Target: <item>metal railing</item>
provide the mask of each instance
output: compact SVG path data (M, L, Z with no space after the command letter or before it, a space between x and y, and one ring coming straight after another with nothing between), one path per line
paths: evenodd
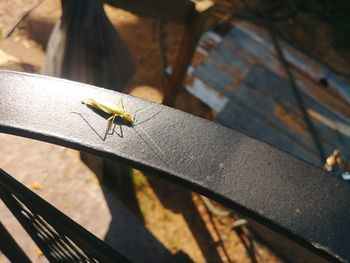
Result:
M346 183L324 171L280 150L230 129L168 107L96 87L58 79L13 72L0 72L0 132L17 135L65 146L131 165L200 193L263 224L304 246L314 252L329 259L344 262L350 261L350 223L350 190ZM117 103L122 99L126 112L133 113L140 109L137 125L126 125L117 119L114 124L117 128L108 133L104 139L107 123L106 118L82 104L81 101L93 97ZM122 135L115 134L122 129Z

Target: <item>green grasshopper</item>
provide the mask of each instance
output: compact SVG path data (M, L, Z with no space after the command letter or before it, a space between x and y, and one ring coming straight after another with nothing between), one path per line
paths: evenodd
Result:
M87 105L96 109L101 110L106 113L112 115L106 120L108 121L106 131L106 136L110 129L116 117L120 117L121 118L128 124L135 129L134 127L138 125L140 125L136 122L135 117L136 113L140 111L141 110L137 110L133 115L125 111L122 99L121 100L122 104L122 108L117 106L112 103L98 99L90 98L81 102L86 105ZM155 142L141 127L142 126L138 126L142 131L149 139L155 146L163 156L165 158L166 158L165 154L163 152Z

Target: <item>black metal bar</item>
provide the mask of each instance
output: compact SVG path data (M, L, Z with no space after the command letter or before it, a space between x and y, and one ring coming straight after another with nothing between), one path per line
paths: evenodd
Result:
M40 216L52 226L62 238L66 237L73 241L77 246L86 255L80 254L80 262L92 258L102 262L129 262L129 261L102 241L66 216L54 207L21 184L4 171L0 169L0 196L1 198L28 233L35 242L41 249L50 262L63 262L67 257L66 253L63 253L61 248L56 246L58 245L45 237L41 238L40 235L44 235L42 227L38 227L35 217ZM30 210L26 211L14 197L14 196Z
M51 250L48 244L38 237L36 229L34 227L28 219L21 213L22 207L18 204L14 198L11 194L9 194L11 193L1 186L0 189L0 197L10 210L19 222L27 232L32 238L34 241L41 249L50 262L56 262L56 258L50 253Z
M230 129L179 111L143 100L92 86L47 77L9 72L0 72L0 132L8 133L57 144L98 155L105 158L126 163L172 181L209 197L258 221L315 252L330 259L346 262L350 262L350 190L348 184L324 171L280 150ZM109 135L103 141L107 120L80 102L90 97L102 99L119 104L122 95L126 111L132 113L139 109L145 109L137 114L140 126L131 127L117 121L116 125L121 125L122 133Z
M7 258L12 262L18 262L29 263L31 262L27 256L19 246L1 222L0 223L0 237L1 235L0 242L0 251L2 251Z

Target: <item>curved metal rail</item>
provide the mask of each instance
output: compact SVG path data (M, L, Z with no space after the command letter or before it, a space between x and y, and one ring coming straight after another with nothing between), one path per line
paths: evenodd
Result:
M4 71L0 73L0 132L17 135L65 146L113 160L127 163L134 167L147 171L207 196L260 222L290 238L317 253L329 259L345 262L350 262L350 192L349 185L326 172L280 150L230 129L180 111L137 98L88 85L48 77ZM131 127L117 121L113 133L104 138L106 127L106 117L82 104L81 101L90 97L98 98L120 104L121 97L126 110L131 113L143 108L137 115L139 125Z

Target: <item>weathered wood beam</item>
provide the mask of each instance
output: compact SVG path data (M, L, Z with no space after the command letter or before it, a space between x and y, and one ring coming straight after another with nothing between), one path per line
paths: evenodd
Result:
M204 28L208 17L214 5L212 1L204 1L196 4L196 8L191 12L189 22L185 30L178 53L174 67L168 81L168 85L165 91L164 97L163 104L168 106L173 107L175 103L176 96L181 88L184 80L186 76L187 70L192 60L195 50Z
M189 0L105 0L106 3L115 7L119 8L124 9L135 14L156 19L184 24L187 23L188 16L191 10L194 9L194 3Z

